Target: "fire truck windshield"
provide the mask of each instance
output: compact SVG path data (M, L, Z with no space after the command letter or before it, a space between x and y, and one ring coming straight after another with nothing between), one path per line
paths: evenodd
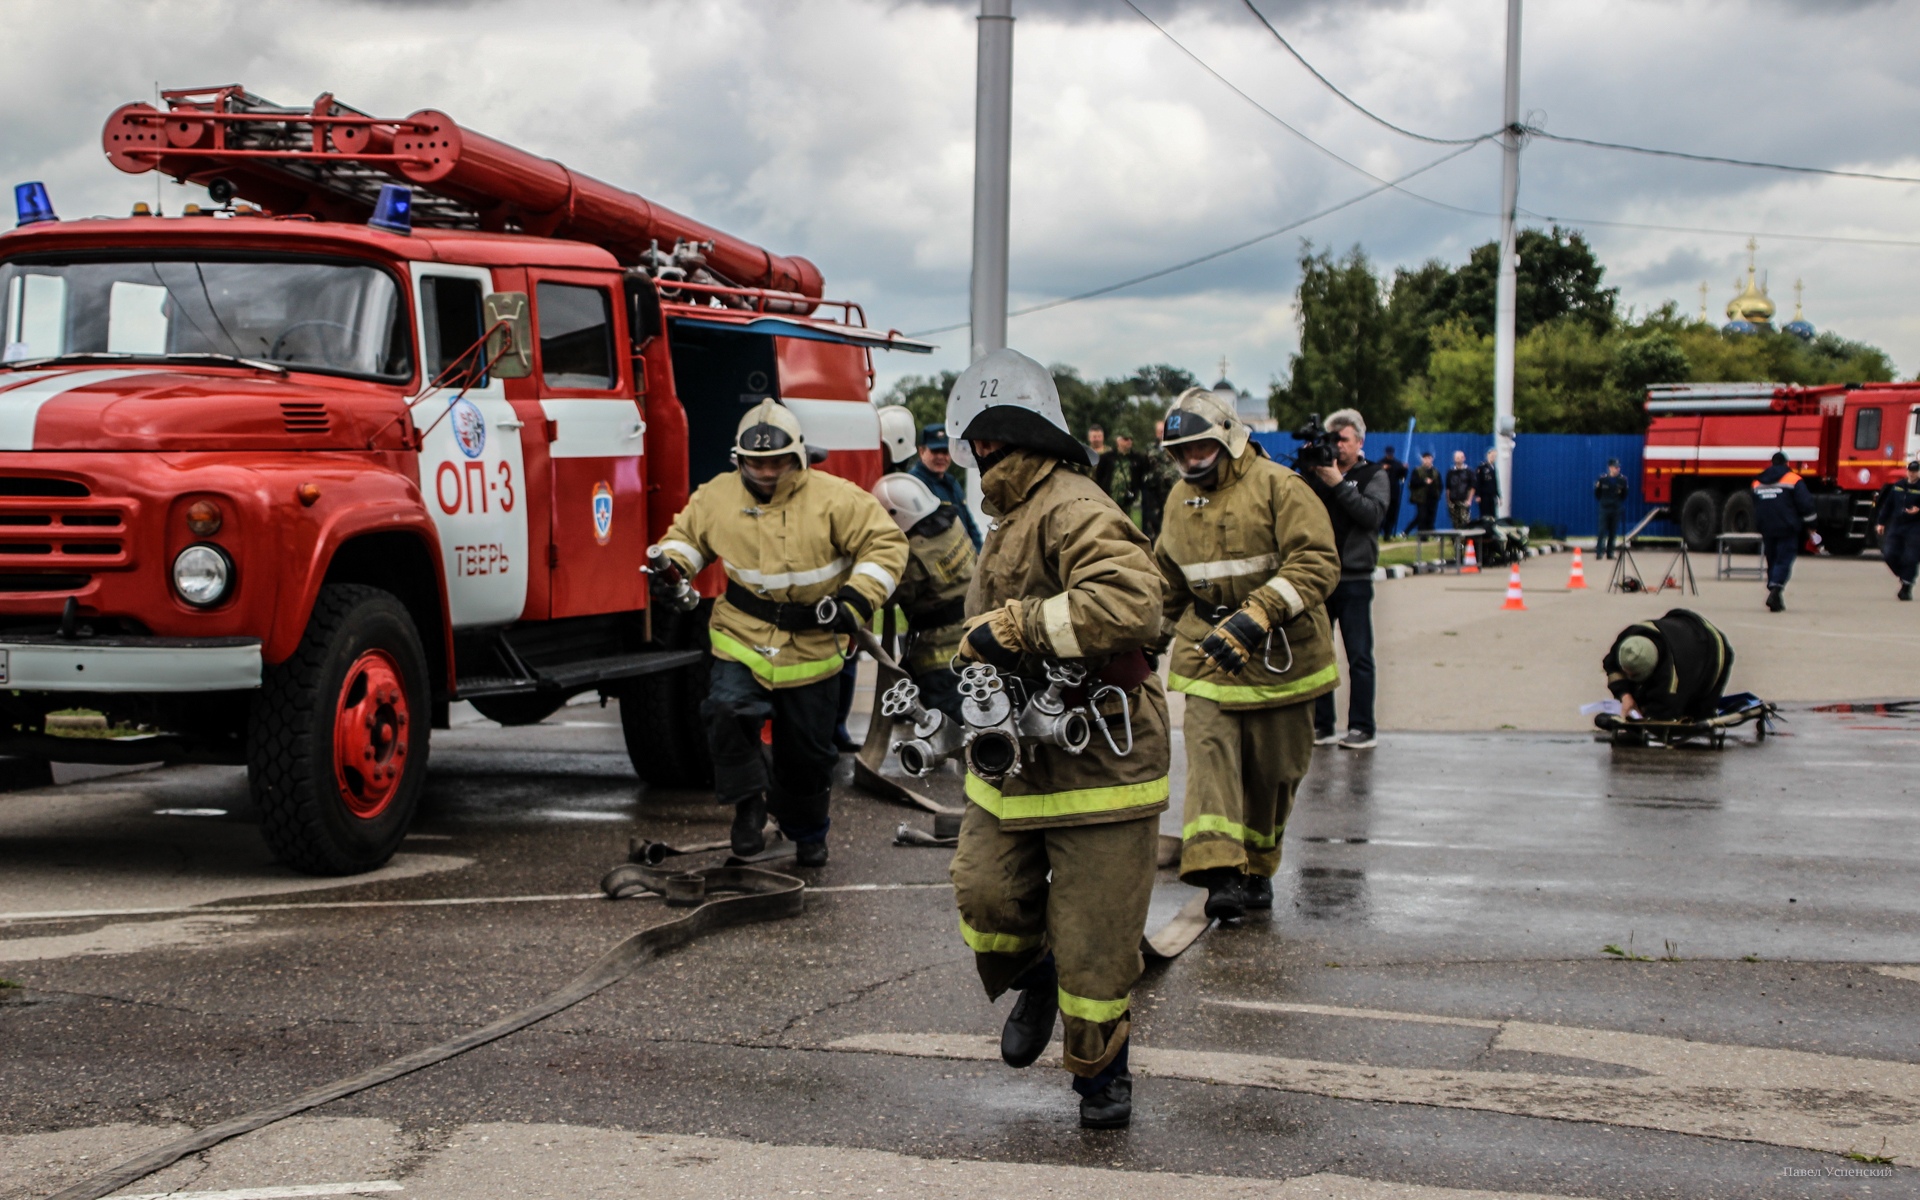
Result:
M389 380L410 378L413 368L404 292L392 274L375 266L339 260L131 257L88 257L63 261L39 259L0 263L0 331L5 335L0 359L9 364L79 355L109 355L142 358L228 356L302 370Z

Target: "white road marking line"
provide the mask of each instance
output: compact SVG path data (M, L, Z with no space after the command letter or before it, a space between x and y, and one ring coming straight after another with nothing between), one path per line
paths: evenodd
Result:
M600 891L580 893L511 896L435 898L390 900L199 906L183 906L0 913L0 923L36 922L162 915L295 912L314 910L414 907L448 907L501 904L603 901L608 898ZM952 889L951 882L922 883L874 883L808 887L808 894L846 893Z
M1504 1023L1496 1020L1454 1017L1334 1006L1259 1001L1224 1000L1208 998L1203 1002L1212 1005L1261 1011L1360 1018L1495 1029L1501 1028Z
M112 924L81 934L0 939L0 962L10 963L48 961L80 957L128 954L157 950L194 948L211 944L238 927L253 925L256 916L204 914L160 921Z
M106 1200L278 1200L285 1198L361 1195L404 1191L403 1185L395 1181L384 1180L247 1188L229 1190L136 1194L116 1194Z
M1635 1078L1564 1076L1535 1072L1388 1067L1248 1054L1137 1047L1131 1053L1132 1067L1144 1075L1297 1092L1367 1102L1410 1103L1654 1129L1837 1153L1860 1148L1910 1161L1920 1153L1920 1066L1908 1063L1694 1041L1670 1037L1512 1021L1499 1022L1492 1049L1577 1058L1629 1067L1643 1073ZM998 1038L936 1034L873 1034L840 1039L826 1050L982 1061L999 1059ZM1415 1019L1427 1015L1348 1010L1367 1019Z
M1871 967L1875 972L1889 977L1920 983L1920 966L1882 965Z

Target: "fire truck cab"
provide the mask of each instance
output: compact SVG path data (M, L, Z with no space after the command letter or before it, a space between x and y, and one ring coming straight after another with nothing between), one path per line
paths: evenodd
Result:
M1718 534L1753 531L1752 481L1780 451L1815 494L1818 532L1832 554L1856 555L1873 543L1872 515L1880 489L1904 476L1905 463L1920 456L1920 384L1878 383L1807 386L1764 383L1657 385L1647 392L1648 427L1643 460L1642 494L1650 503L1665 504L1675 514L1690 550L1712 550Z
M18 188L22 225L0 238L0 754L36 761L244 762L273 853L304 872L357 873L387 861L407 831L425 778L431 728L444 728L455 699L508 726L537 722L582 691L618 698L629 756L643 781L698 786L709 776L697 711L706 673L705 606L686 616L651 610L644 556L697 484L727 469L734 426L744 409L771 395L799 416L822 468L869 485L881 470L869 351L932 347L867 329L857 304L823 301L813 264L769 253L555 164L461 129L439 113L381 122L322 97L311 109L281 109L237 87L167 94L168 111L130 104L109 119L103 142L114 165L208 184L219 210L62 223L37 184ZM47 735L46 714L79 705L141 735L81 740ZM700 580L708 596L724 585L717 565Z

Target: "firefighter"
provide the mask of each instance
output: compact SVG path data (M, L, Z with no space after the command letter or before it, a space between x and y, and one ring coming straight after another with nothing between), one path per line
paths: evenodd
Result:
M910 638L903 665L920 690L922 703L960 721L959 676L950 668L963 636L966 599L978 556L954 506L939 500L922 480L908 473L884 475L874 486L873 493L908 539L909 560L893 601L904 613Z
M769 398L748 411L738 426L735 448L739 470L719 476L697 489L657 547L679 571L654 574L654 587L685 602L693 578L709 561L720 560L728 580L725 595L715 602L709 628L714 659L708 695L700 708L707 727L718 800L735 808L731 839L735 854L750 855L764 848L762 828L769 813L795 846L799 865L816 868L827 861L830 779L837 757L833 735L845 641L894 590L907 561L907 541L877 500L856 485L810 468L802 428L790 410ZM761 752L760 731L773 718L772 773Z
M1815 502L1803 479L1790 469L1786 455L1775 451L1767 469L1752 482L1755 528L1760 533L1767 567L1767 610L1778 613L1784 610L1783 591L1790 578L1794 562L1816 514ZM1817 546L1819 539L1816 533L1813 539Z
M917 426L911 411L901 404L882 405L877 412L882 452L885 460L885 473L908 472L916 460L917 452L916 442Z
M1609 458L1605 472L1596 478L1594 490L1598 513L1598 531L1596 541L1596 559L1611 559L1615 556L1617 536L1623 508L1629 492L1628 482L1623 475L1618 458Z
M1623 717L1632 720L1702 720L1716 715L1735 655L1722 633L1698 613L1677 607L1656 620L1632 624L1620 633L1602 662L1610 692L1619 700Z
M1889 486L1882 495L1876 517L1876 532L1880 538L1883 558L1900 583L1896 599L1911 602L1916 570L1920 568L1920 460L1908 461L1906 479Z
M1064 1018L1064 1064L1074 1077L1083 1128L1118 1128L1130 1122L1132 1081L1128 1068L1130 992L1143 967L1140 946L1154 880L1159 815L1168 804L1170 743L1165 692L1143 652L1159 633L1163 582L1144 536L1085 473L1090 456L1068 431L1052 376L1038 363L1010 349L986 354L958 377L948 399L947 428L956 432L955 460L978 471L992 524L967 598L968 626L960 657L1038 680L1048 659L1081 664L1114 743L1098 732L1081 755L1029 743L1021 771L992 782L970 772L964 784L968 803L951 869L963 935L989 997L1019 992L1000 1039L1003 1060L1017 1069L1034 1063L1050 1040L1057 1014Z
M1169 685L1187 695L1184 725L1189 761L1182 827L1181 879L1207 890L1206 915L1225 921L1272 907L1271 878L1279 865L1281 837L1296 793L1314 753L1313 699L1335 689L1338 679L1325 603L1342 576L1328 510L1303 477L1265 457L1237 416L1210 391L1194 387L1180 396L1165 420L1165 446L1183 477L1170 496L1165 528L1154 549L1168 589L1163 611L1173 637Z

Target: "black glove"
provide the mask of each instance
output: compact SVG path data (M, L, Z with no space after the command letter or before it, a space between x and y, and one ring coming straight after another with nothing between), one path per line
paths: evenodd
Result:
M816 617L821 627L846 636L853 636L859 629L869 626L873 613L873 606L863 595L849 587L841 587L834 597L823 599L816 608Z
M1271 628L1267 614L1255 604L1240 608L1216 625L1198 645L1198 649L1220 668L1230 674L1240 674L1259 646L1263 647Z

